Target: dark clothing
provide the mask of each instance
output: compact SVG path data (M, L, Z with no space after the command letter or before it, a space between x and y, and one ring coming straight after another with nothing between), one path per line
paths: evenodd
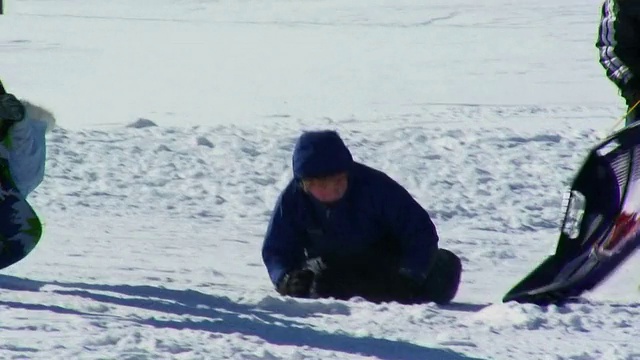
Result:
M599 49L599 56L600 62L605 69L607 77L618 87L628 106L633 106L640 98L640 2L633 0L606 0L603 4L598 38L596 44ZM632 116L627 119L627 123L635 121L637 116Z
M303 268L309 259L320 257L330 270L344 273L365 274L376 272L378 268L388 268L401 269L410 277L423 280L431 268L438 245L438 235L429 215L402 186L382 172L352 161L350 153L337 135L331 132L313 132L301 136L293 156L294 178L280 195L271 218L262 249L262 257L272 282L277 288L284 275L292 271ZM348 171L348 188L342 199L330 205L321 204L303 190L300 180L306 174L318 174L327 175L336 171ZM314 166L322 170L318 172L314 171Z
M462 267L461 259L451 251L444 249L439 249L434 264L429 273L425 282L423 301L432 301L439 304L450 302L456 295L461 281Z
M433 266L425 278L420 280L407 276L392 266L378 268L372 271L365 271L361 269L329 267L319 272L311 289L309 296L323 298L330 297L346 300L358 296L373 302L388 302L395 301L407 304L434 302L441 304L450 302L457 292L461 276L462 268L460 259L453 253L445 249L439 249L432 262Z
M272 216L262 249L263 259L273 283L277 283L286 272L301 267L308 258L320 257L328 263L348 263L355 267L373 267L390 261L390 252L397 253L398 267L407 269L417 276L424 275L430 267L430 259L437 248L438 238L435 227L428 214L411 196L405 189L383 173L355 162L349 176L349 187L344 197L338 202L329 207L321 204L305 193L297 181L292 181L280 196Z
M606 0L602 7L601 22L599 28L599 35L596 45L600 50L600 62L606 70L607 75L618 87L623 94L640 91L640 59L640 2L627 0Z
M349 187L346 194L338 203L327 206L321 204L304 192L297 181L292 181L282 194L275 208L263 245L262 255L274 285L278 282L285 272L301 267L308 258L320 257L330 263L350 263L354 266L368 267L388 261L389 251L398 253L401 267L407 268L416 275L425 274L429 266L429 259L437 248L438 238L435 227L428 214L411 196L404 188L383 173L360 164L355 163L349 175ZM389 239L396 239L391 244Z
M640 109L638 109L640 106L639 106L632 110L630 106L629 108L629 112L627 115L625 119L625 125L629 125L636 122L636 121L640 120Z
M352 155L337 133L330 131L322 131L320 132L307 132L302 134L296 143L292 160L293 173L296 179L315 178L333 175L342 172L348 172L353 162Z

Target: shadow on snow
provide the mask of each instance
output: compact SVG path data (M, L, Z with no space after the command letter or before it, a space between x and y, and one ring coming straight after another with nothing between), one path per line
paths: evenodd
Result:
M476 359L445 349L434 349L406 342L369 337L356 337L345 334L333 334L302 323L277 317L283 314L262 309L256 306L237 303L224 296L212 295L193 290L176 290L144 285L116 285L54 282L45 282L4 275L0 275L0 288L12 290L31 291L38 291L44 286L49 285L64 288L51 291L58 294L82 297L90 300L113 305L124 306L183 316L193 316L199 319L179 320L167 320L152 318L127 318L115 315L87 313L57 305L48 305L0 301L0 305L29 310L44 311L88 317L110 317L156 328L184 330L184 329L227 334L240 334L258 337L271 344L315 348L392 360L415 359L467 360ZM300 303L291 303L292 306L305 306Z

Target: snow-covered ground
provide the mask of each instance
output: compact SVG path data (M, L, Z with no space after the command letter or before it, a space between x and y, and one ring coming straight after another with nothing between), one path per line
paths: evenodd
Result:
M45 223L45 237L30 256L0 273L0 359L481 359L626 360L639 358L640 302L638 260L632 258L612 280L590 296L590 303L543 307L499 302L505 292L554 250L560 224L562 195L590 147L609 132L624 110L612 85L604 77L594 44L599 19L600 1L466 0L433 1L169 0L9 0L0 19L0 76L9 90L52 108L61 126L50 134L46 181L30 198ZM292 146L301 129L335 128L342 134L357 160L385 171L403 184L429 210L441 234L441 245L462 255L464 268L463 283L454 305L371 304L361 301L310 301L279 297L273 292L260 257L260 245L276 196L289 179ZM159 126L145 126L144 118Z

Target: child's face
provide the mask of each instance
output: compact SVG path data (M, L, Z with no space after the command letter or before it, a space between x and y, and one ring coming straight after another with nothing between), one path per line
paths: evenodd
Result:
M303 186L305 191L310 194L319 201L323 203L332 203L341 199L344 195L348 186L348 176L346 172L321 178L312 178L303 180Z

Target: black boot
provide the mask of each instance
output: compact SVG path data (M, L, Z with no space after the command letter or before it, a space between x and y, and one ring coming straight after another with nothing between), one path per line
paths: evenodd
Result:
M439 249L435 258L435 262L428 275L425 282L425 302L434 302L438 304L445 304L450 302L455 296L458 290L461 278L462 266L460 258L451 251L444 249Z

